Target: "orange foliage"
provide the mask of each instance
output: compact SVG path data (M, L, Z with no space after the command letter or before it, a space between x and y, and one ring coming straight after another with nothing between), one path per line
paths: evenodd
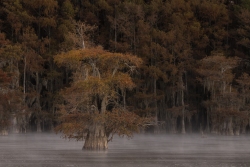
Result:
M97 122L105 127L106 133L107 136L115 134L131 136L133 132L138 131L140 127L142 127L145 120L134 113L127 111L120 101L121 97L120 93L135 87L135 86L130 75L135 72L137 68L141 65L142 61L141 59L133 55L117 53L112 53L104 50L100 47L78 50L74 50L55 56L55 62L62 66L70 67L74 72L73 82L72 82L70 87L65 89L61 93L64 98L63 104L59 106L61 115L60 120L62 123L55 129L58 131L62 131L65 135L65 137L80 139L84 137L84 133L88 132L88 128Z

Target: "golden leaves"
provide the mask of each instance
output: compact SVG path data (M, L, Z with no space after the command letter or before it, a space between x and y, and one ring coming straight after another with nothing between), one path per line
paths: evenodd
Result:
M126 91L126 89L133 89L135 86L130 75L141 65L142 60L133 55L117 53L112 53L104 50L100 47L77 50L72 50L66 53L63 53L55 56L55 62L60 65L69 67L73 70L75 70L72 85L63 91L65 100L64 105L60 107L62 116L61 117L62 124L58 126L57 131L62 131L67 137L74 138L78 138L80 133L89 128L92 124L94 122L104 123L106 127L107 133L117 133L120 135L126 135L131 136L133 131L138 131L138 127L142 126L144 120L132 112L120 111L124 109L114 109L114 104L111 104L111 109L107 109L107 106L112 102L119 103L119 91ZM95 105L96 111L92 111L90 107ZM85 77L78 77L83 75Z
M112 53L104 50L100 47L96 47L96 48L85 49L79 50L72 50L66 53L63 53L55 56L55 62L62 65L63 64L68 64L72 62L76 63L77 62L82 61L86 61L87 65L88 64L87 60L91 60L96 62L101 68L105 68L108 69L118 65L124 65L122 66L123 68L126 62L129 65L133 65L137 67L141 65L142 61L141 59L135 56L127 54L116 53Z
M101 80L97 77L90 76L87 80L81 81L76 81L74 85L75 85L81 90L84 92L88 92L93 95L101 95L109 93L110 89L109 86L105 80Z
M232 69L237 66L238 60L237 58L226 58L225 56L217 54L218 55L210 56L205 58L200 61L200 66L197 70L197 71L200 75L205 77L207 80L216 81L220 81L231 82L233 78Z
M122 89L130 89L130 90L135 87L135 85L132 80L132 79L128 74L124 73L120 73L120 74L114 77L112 77L110 81L112 85L113 84L116 87Z
M125 135L129 137L132 137L133 132L138 132L145 124L148 120L144 118L139 117L139 116L132 112L130 112L126 110L119 109L115 109L110 112L106 113L105 117L106 119L105 125L105 129L111 134L115 133L121 136L121 135Z
M70 68L74 68L79 65L79 63L81 59L81 57L80 50L72 50L66 53L63 53L59 54L54 57L54 61L59 65L64 66L69 66Z

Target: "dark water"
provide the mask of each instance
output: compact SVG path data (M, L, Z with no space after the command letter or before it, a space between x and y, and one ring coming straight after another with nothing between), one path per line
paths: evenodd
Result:
M225 136L209 136L206 138L202 138L198 135L158 135L154 136L146 135L136 135L131 139L122 138L116 137L109 145L109 150L104 152L90 151L83 151L81 150L83 142L68 141L60 138L60 135L48 134L12 134L8 136L0 136L0 166L3 167L84 167L250 167L250 136L231 137Z

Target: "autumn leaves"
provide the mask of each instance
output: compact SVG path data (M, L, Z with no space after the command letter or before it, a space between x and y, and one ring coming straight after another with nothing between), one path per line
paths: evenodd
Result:
M135 84L132 80L131 75L137 71L142 62L140 58L129 54L113 53L104 50L100 47L92 48L77 50L73 50L55 56L55 62L66 67L69 67L72 71L73 78L70 87L66 88L61 92L64 98L64 102L61 106L61 114L62 124L57 127L58 131L61 131L65 133L67 137L78 138L79 136L79 132L87 132L86 140L85 144L91 142L87 140L89 135L93 138L97 138L92 132L96 131L95 126L103 130L107 137L112 136L116 133L120 135L126 135L131 136L133 131L138 131L140 126L141 128L146 119L141 118L130 110L129 112L126 108L126 91L135 87ZM75 124L79 124L82 126L75 126ZM98 138L98 142L103 139ZM89 148L91 146L85 146Z

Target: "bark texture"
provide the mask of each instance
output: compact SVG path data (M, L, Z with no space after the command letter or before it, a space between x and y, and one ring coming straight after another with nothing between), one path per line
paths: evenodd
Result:
M83 148L83 149L92 150L106 150L108 147L107 137L105 131L104 126L100 124L96 123L94 125L90 127L86 137L85 142Z

